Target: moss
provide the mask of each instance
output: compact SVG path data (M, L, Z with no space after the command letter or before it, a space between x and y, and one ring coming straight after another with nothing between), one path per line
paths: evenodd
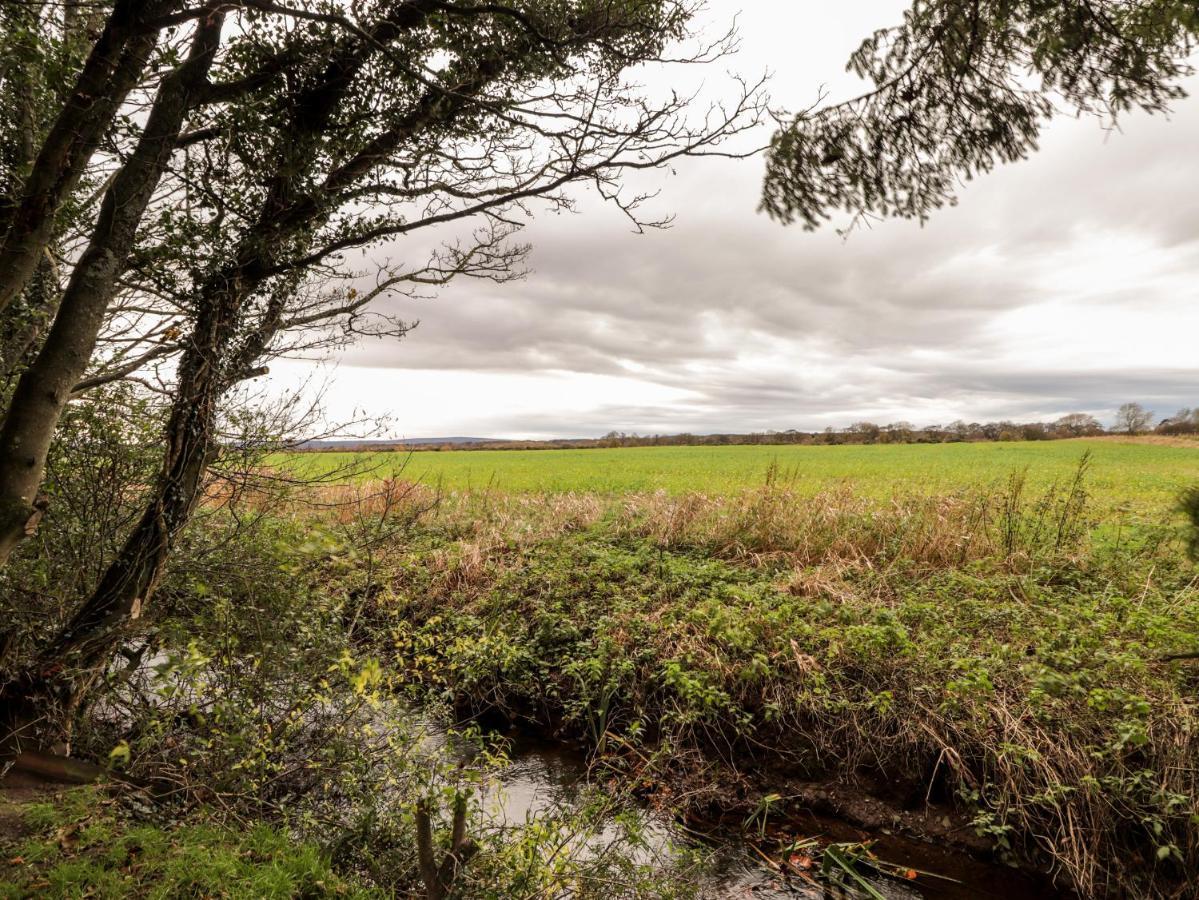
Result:
M244 831L202 822L175 826L131 823L121 815L116 804L98 789L86 788L65 792L52 801L26 804L23 811L25 825L34 833L15 847L4 847L7 864L0 874L0 898L162 898L219 896L235 900L257 898L323 897L364 898L380 896L335 874L321 850L268 825L258 825Z

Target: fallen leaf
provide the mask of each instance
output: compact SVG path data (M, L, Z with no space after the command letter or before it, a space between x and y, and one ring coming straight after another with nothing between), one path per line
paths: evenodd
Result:
M801 854L794 854L789 857L787 861L790 866L797 869L806 870L812 869L815 865L815 861L809 856Z
M55 838L59 847L64 850L70 850L78 843L81 826L78 822L61 827L56 834Z

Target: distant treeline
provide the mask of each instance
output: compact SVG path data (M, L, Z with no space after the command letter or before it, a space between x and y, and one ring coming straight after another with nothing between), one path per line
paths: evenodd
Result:
M828 428L819 432L792 430L743 433L647 435L614 431L599 438L511 441L499 440L411 444L371 442L335 442L303 448L309 452L328 452L354 450L402 452L453 450L514 450L676 446L902 444L1002 441L1042 441L1108 435L1133 435L1154 434L1166 436L1199 435L1199 408L1186 408L1154 425L1148 413L1136 403L1121 406L1116 425L1108 429L1093 415L1073 412L1052 422L1020 423L1005 421L983 423L956 421L949 424L918 427L904 421L884 425L863 421L842 429Z

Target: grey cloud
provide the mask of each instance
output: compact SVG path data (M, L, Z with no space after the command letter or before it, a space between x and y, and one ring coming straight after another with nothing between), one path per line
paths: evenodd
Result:
M755 212L761 164L706 161L681 166L677 177L665 179L659 206L678 211L677 226L665 232L634 236L621 216L586 199L582 215L537 218L524 237L535 245L528 280L506 285L472 282L453 285L432 303L403 301L398 309L422 325L400 344L368 342L352 350L342 364L418 370L450 369L480 372L635 374L646 381L695 391L695 399L665 408L600 405L573 411L568 428L560 411L547 411L546 422L464 409L463 429L496 433L594 433L616 428L665 431L805 427L901 410L956 407L972 418L1039 417L1073 409L1103 410L1132 398L1165 412L1199 401L1199 371L1160 366L1154 347L1144 347L1140 366L1091 364L1086 372L1063 371L1029 359L1011 372L1011 338L993 326L1013 310L1034 310L1060 298L1043 283L1056 258L1103 232L1123 235L1129 251L1146 246L1169 255L1168 276L1199 275L1199 200L1193 149L1199 145L1199 98L1180 103L1170 120L1133 115L1122 132L1105 135L1096 121L1059 121L1048 131L1041 153L964 187L960 205L943 211L924 229L911 222L882 222L842 240L830 229L814 234L780 227ZM1161 286L1123 287L1081 281L1067 288L1098 308L1151 313L1177 297L1163 295Z

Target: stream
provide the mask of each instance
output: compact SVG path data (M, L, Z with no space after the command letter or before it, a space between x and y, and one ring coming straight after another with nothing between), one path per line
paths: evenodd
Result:
M1068 896L1042 880L1002 865L979 861L956 849L887 834L872 834L827 816L810 814L785 822L788 834L816 839L822 844L873 841L873 852L891 866L920 873L913 881L860 870L875 891L887 900L988 900L1060 900ZM741 828L731 824L704 835L693 834L672 820L651 817L650 842L667 854L673 846L704 846L714 854L714 865L700 886L704 897L779 900L870 897L866 890L819 883L818 865L809 878L783 874L768 865L745 838ZM511 745L511 765L500 774L500 788L487 796L484 809L502 823L516 825L539 812L571 800L588 781L585 755L561 744L521 737Z
M917 877L908 879L859 866L855 869L870 888L844 886L822 878L815 859L798 871L785 872L750 841L740 821L715 824L698 833L667 816L642 808L648 818L646 831L651 859L666 860L681 847L707 850L712 861L699 887L704 898L742 898L746 900L855 900L859 898L893 900L1071 900L1075 895L1056 888L1045 879L996 863L979 860L958 848L885 833L868 832L833 816L809 811L777 823L786 839L774 845L800 839L806 842L798 853L819 859L820 849L830 845L870 843L873 855L890 872L909 872ZM508 764L499 771L495 785L484 789L484 813L500 826L519 826L538 814L571 805L589 785L588 759L583 750L512 728L492 735L506 743ZM479 751L479 745L461 741L444 723L409 705L402 716L419 746L438 754L446 752L467 764ZM617 829L602 827L602 837L612 841L617 835Z

